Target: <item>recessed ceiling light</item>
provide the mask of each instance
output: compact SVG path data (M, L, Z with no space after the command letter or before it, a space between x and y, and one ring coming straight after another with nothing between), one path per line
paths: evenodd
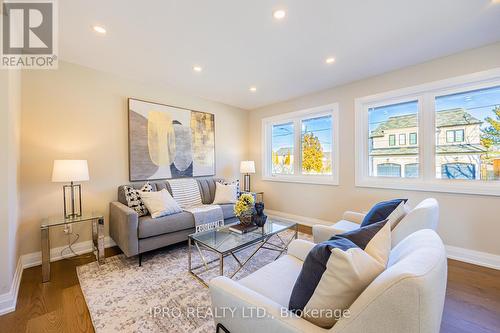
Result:
M258 89L254 86L252 86L248 89L252 92L256 92L257 90Z
M331 64L335 62L335 58L331 57L330 57L326 59L325 62L327 64Z
M100 26L99 26L95 25L97 26L93 26L93 30L98 33L102 34L106 34L106 29L104 27Z
M275 10L273 13L273 17L278 20L280 20L285 18L286 14L285 10L279 9L280 10Z
M193 65L193 70L196 72L200 72L202 71L202 67L197 65L195 65L194 67Z

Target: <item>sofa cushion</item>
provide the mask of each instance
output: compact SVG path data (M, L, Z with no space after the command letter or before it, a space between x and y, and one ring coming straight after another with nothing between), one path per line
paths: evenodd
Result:
M224 220L235 217L234 208L234 204L220 204L222 205L218 205L222 208L223 214Z
M272 300L286 308L287 308L291 293L296 280L301 270L303 262L291 255L286 255L270 263L237 282L242 285Z
M153 219L151 216L145 216L139 218L138 234L139 238L145 238L159 235L183 230L193 228L195 224L193 214L186 212L182 212L175 214L166 216Z

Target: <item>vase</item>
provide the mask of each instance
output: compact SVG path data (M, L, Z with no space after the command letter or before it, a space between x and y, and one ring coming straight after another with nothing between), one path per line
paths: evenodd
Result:
M252 224L252 215L250 214L244 214L238 217L239 221L240 219L240 224L246 226Z

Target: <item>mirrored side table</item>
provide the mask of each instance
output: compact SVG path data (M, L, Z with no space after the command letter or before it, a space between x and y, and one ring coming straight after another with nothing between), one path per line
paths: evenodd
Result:
M62 226L69 224L82 223L91 223L92 227L92 240L93 252L95 253L97 261L99 265L104 263L104 216L100 214L92 213L90 214L84 214L79 217L63 218L65 217L56 217L46 218L42 220L41 229L42 260L42 282L46 282L50 281L50 248L49 229L52 228Z

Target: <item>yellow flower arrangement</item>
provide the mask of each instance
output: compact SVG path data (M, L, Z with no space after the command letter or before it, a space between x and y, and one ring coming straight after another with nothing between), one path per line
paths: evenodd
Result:
M248 193L243 193L239 198L236 203L234 208L234 212L237 217L239 217L243 215L251 214L253 209L254 203L254 196Z

